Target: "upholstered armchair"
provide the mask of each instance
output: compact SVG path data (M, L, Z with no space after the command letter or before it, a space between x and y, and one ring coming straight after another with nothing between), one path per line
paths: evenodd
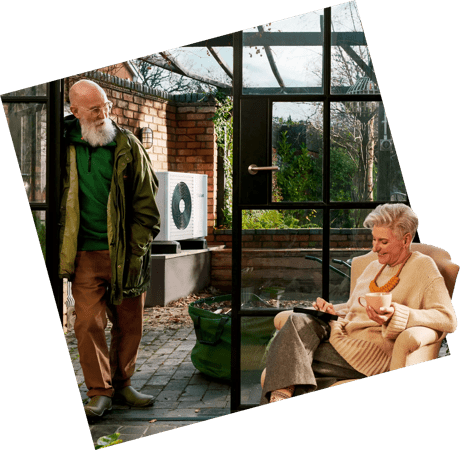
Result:
M392 358L390 365L390 370L393 370L437 358L439 353L442 341L446 334L424 327L413 327L407 329L400 334L395 342ZM459 270L459 266L451 261L449 253L439 248L430 245L413 243L411 246L411 250L420 252L431 257L436 262L437 266L443 277L451 299ZM355 288L356 281L363 271L371 261L377 259L377 254L372 251L364 255L354 258L352 262L351 270L350 293ZM284 311L275 316L274 322L275 326L278 331L284 324L292 311ZM339 311L342 305L334 305L335 311ZM334 386L353 380L346 380L335 383ZM265 378L265 369L261 377L262 386Z

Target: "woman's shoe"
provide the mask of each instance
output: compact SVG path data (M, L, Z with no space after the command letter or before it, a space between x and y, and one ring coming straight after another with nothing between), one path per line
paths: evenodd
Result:
M292 397L294 393L295 389L295 386L289 386L289 387L272 391L271 394L270 399L270 403L287 399Z

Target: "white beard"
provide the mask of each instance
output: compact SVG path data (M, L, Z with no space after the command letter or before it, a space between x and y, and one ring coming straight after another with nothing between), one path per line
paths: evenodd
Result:
M99 121L88 121L80 118L80 123L82 131L82 138L87 142L93 147L100 147L108 144L112 142L117 134L117 130L109 118ZM96 124L104 123L100 128L96 128Z

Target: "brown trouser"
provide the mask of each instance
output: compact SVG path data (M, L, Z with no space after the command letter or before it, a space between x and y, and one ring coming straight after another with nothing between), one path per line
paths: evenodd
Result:
M107 301L111 279L111 266L109 250L101 251L77 251L75 270L75 277L72 283L72 293L75 299L76 322L74 326L83 373L88 391L88 397L103 395L113 397L114 391L130 385L135 366L139 346L142 335L143 319L143 310L145 299L145 293L133 298L123 300L122 305L110 305ZM107 323L106 312L112 324L110 352L107 345L105 334L105 330Z

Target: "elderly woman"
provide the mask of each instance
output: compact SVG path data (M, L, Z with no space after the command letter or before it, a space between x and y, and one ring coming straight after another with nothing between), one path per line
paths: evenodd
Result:
M373 251L378 254L378 259L369 264L357 281L348 303L334 306L319 297L314 304L315 309L338 315L338 320L326 323L309 315L287 311L277 316L274 321L285 322L270 346L262 395L261 404L280 400L330 386L339 380L360 378L388 371L395 339L407 328L418 326L428 327L441 332L453 332L456 327L456 318L444 280L432 258L410 249L418 224L418 219L411 209L403 204L385 204L378 207L367 216L363 226L372 228L373 242ZM370 292L392 292L392 305L377 312L369 306L364 307L359 304L358 299Z

